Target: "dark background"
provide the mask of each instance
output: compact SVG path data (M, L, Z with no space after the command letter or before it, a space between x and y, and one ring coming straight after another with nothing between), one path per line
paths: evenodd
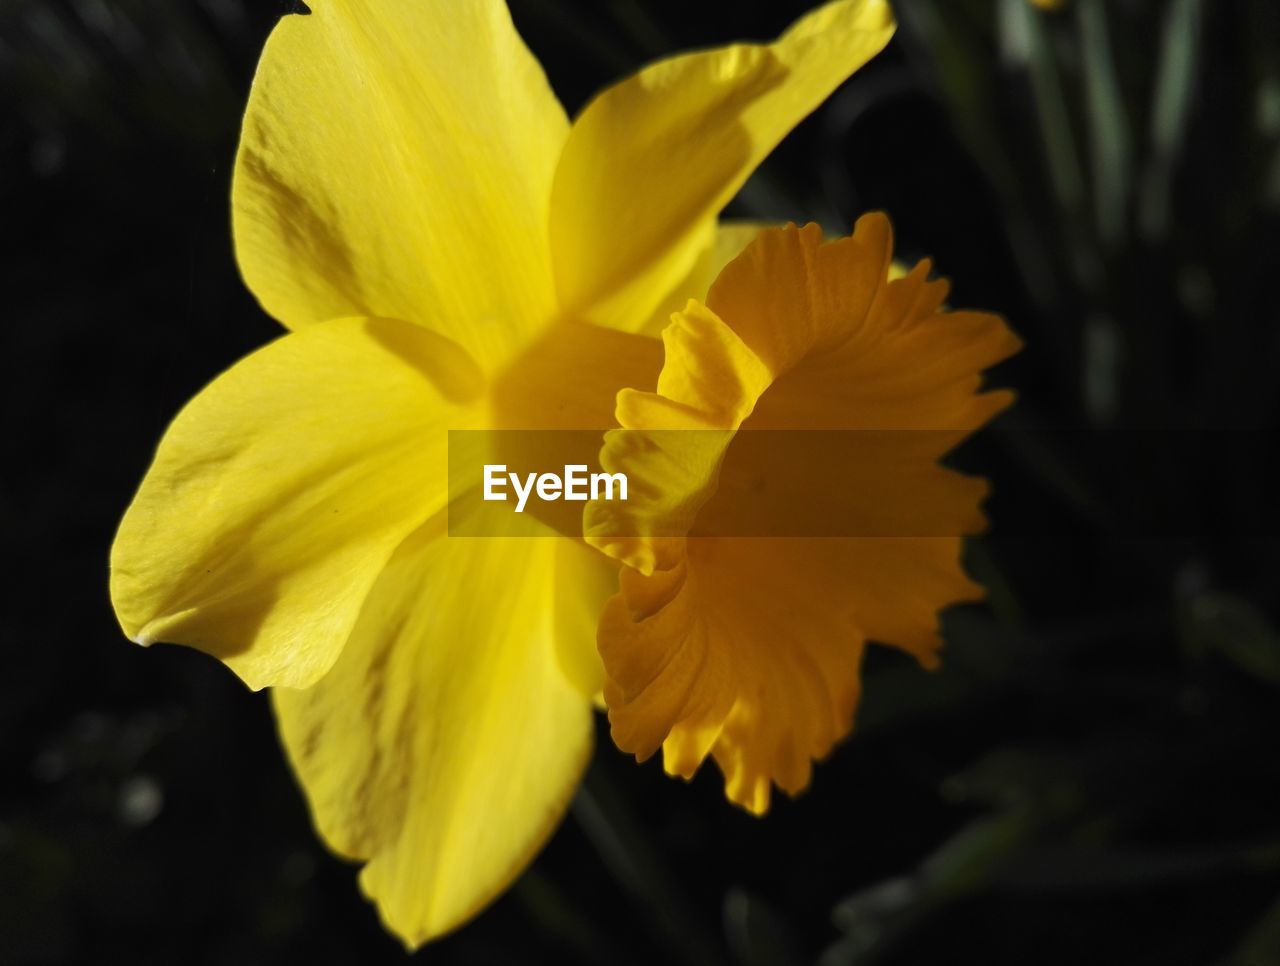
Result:
M888 209L906 256L930 254L955 282L954 304L1002 311L1028 344L995 378L1020 390L1019 407L960 456L995 480L994 534L971 548L972 571L991 589L991 603L949 612L944 669L928 675L892 651L872 655L856 737L818 768L811 792L758 821L726 805L711 765L688 788L622 756L603 732L588 780L559 834L514 889L467 928L419 955L434 963L934 964L1280 964L1280 541L1248 521L1270 517L1276 496L1254 470L1272 456L1280 366L1280 10L1272 0L1075 0L1046 15L1017 0L901 0L896 41L778 149L731 213L810 220L844 231L861 210ZM228 185L240 114L260 47L287 3L255 0L11 0L0 5L0 219L5 466L2 512L7 578L0 630L0 963L398 963L405 955L357 893L354 871L320 847L278 746L268 707L214 660L181 648L140 649L124 640L108 607L106 561L113 530L169 418L206 380L279 332L242 287L231 256ZM654 57L693 45L773 36L805 3L512 0L517 22L571 111L603 84ZM1125 525L1153 503L1169 509L1158 540ZM1206 458L1187 433L1244 429ZM1135 429L1135 447L1094 446L1095 433Z

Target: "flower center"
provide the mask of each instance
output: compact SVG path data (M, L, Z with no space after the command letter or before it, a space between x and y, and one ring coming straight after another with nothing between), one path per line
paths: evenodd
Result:
M552 325L492 381L487 426L495 430L605 430L618 425L614 415L616 393L623 387L654 388L663 360L661 340L576 322L559 322Z
M480 467L484 464L501 465L520 474L562 472L566 466L580 465L597 472L604 431L618 426L614 413L618 390L630 386L654 387L662 364L662 344L659 340L577 322L555 322L490 382L484 430L473 440L467 461L468 489L481 483ZM582 503L530 500L524 512L560 533L577 537L582 533ZM497 513L490 505L482 512Z

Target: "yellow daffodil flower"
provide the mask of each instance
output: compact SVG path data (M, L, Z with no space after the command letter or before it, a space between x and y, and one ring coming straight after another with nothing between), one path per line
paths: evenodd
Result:
M672 309L697 296L748 236L718 229L716 216L784 134L889 41L894 23L884 0L837 0L802 18L772 44L729 46L665 59L603 92L571 124L499 0L311 0L311 15L284 17L267 42L248 104L233 183L234 239L242 275L265 309L291 331L222 374L177 416L123 521L112 552L111 595L122 627L133 640L186 643L219 657L252 688L271 687L282 736L323 838L339 853L364 862L360 881L389 928L414 947L463 923L513 881L558 823L592 748L592 700L604 681L594 635L601 610L616 586L615 563L582 543L558 539L448 539L445 527L447 429L610 428L618 389L653 387L663 360L656 334Z
M824 244L819 227L766 229L717 277L704 303L692 300L664 332L665 360L654 391L623 390L601 462L610 471L627 472L638 498L624 504L588 504L588 540L628 565L600 623L599 646L607 676L604 692L616 744L643 759L662 747L667 773L690 778L708 753L720 764L730 799L757 814L766 811L773 782L792 795L809 784L811 764L850 731L858 695L860 659L867 639L897 645L929 667L937 663L939 608L982 595L960 566L961 535L982 530L985 483L937 466L940 457L1013 401L1009 391L979 392L982 370L1016 352L1020 344L999 317L981 312L941 311L947 283L929 280L929 262L891 281L892 236L887 217L865 215L851 237ZM745 536L722 521L748 521L778 513L777 537ZM838 477L826 452L815 465L812 447L838 449ZM722 522L707 534L706 517Z

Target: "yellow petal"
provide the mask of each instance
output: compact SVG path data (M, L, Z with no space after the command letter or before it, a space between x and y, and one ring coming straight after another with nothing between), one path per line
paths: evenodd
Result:
M362 889L375 901L386 925L413 948L464 923L511 883L555 830L593 746L591 701L563 674L555 640L576 630L591 637L591 627L557 619L557 584L574 579L561 554L569 542L561 538L470 539L445 537L441 520L419 530L400 548L370 595L352 637L331 673L307 691L279 689L272 692L283 739L323 837L338 853L367 862L361 874ZM597 614L604 598L589 602Z
M721 461L734 433L772 381L768 369L734 332L708 308L691 300L683 313L676 313L662 336L666 360L653 393L628 388L618 392L616 413L621 430L607 432L600 462L608 473L625 473L632 484L628 502L590 501L583 515L588 543L645 574L672 568L683 553L681 537L688 533L704 503L716 490Z
M689 778L709 753L725 772L727 796L754 813L767 809L772 783L793 795L808 784L811 764L849 731L859 691L858 665L867 639L899 646L930 667L937 663L939 609L982 594L960 567L961 535L980 531L986 484L938 466L937 459L1011 401L1007 393L979 393L981 370L1017 350L1018 342L998 317L977 312L940 312L947 287L927 280L927 263L891 282L892 235L887 219L877 214L860 220L853 236L826 244L816 226L765 230L718 276L705 306L692 302L664 334L665 361L655 392L620 392L617 413L622 429L608 434L601 463L632 478L636 498L626 507L588 503L588 539L628 565L600 623L599 643L607 677L604 692L616 744L642 758L663 747L667 772ZM762 518L779 525L776 537L754 535Z
M646 616L631 608L653 590L645 585L669 579L661 571L650 578L624 569L621 593L610 602L600 623L600 647L608 675L604 691L615 743L642 759L662 745L667 773L690 778L710 751L726 775L726 795L757 815L768 808L771 781L795 795L808 784L812 759L821 758L850 729L859 691L858 671L863 643L844 590L815 564L809 551L825 540L692 539L671 599Z
M482 363L501 358L551 313L553 294L546 225L554 167L567 131L567 121L540 68L515 31L502 0L314 0L310 16L285 16L274 30L259 63L244 121L233 189L235 243L242 274L266 310L290 328L347 315L385 316L429 325L461 343Z
M710 287L725 266L735 259L760 232L771 225L763 222L722 220L717 225L711 240L702 250L689 273L678 281L670 291L659 301L648 322L637 330L642 334L655 337L660 335L670 322L672 315L684 308L690 299L705 301Z
M739 257L727 265L712 286L707 297L707 306L724 320L778 378L809 355L825 352L846 341L861 328L886 281L892 253L892 237L886 217L871 214L860 219L852 236L826 243L821 229L814 223L797 230L794 226L762 232Z
M929 280L931 265L926 259L898 279L890 266L893 241L888 219L879 212L860 217L852 236L825 243L817 225L766 231L724 271L708 293L708 307L725 320L777 378L769 393L758 400L752 414L752 428L911 430L950 431L972 431L1012 401L1007 392L979 393L982 370L1017 352L1022 344L997 315L970 311L940 312L949 287L945 281Z
M597 623L603 604L616 591L618 567L613 561L578 539L556 538L557 545L553 565L557 577L554 606L556 652L562 672L582 695L598 702L604 684L604 673L596 642Z
M648 323L660 303L693 269L700 253L713 241L714 218L782 137L888 42L895 24L884 0L836 0L800 19L772 45L741 44L678 56L656 63L599 95L575 121L555 175L551 213L551 238L557 287L566 315L633 331Z
M125 633L142 644L163 641L198 647L222 659L252 688L274 685L308 686L335 661L368 591L398 543L445 503L446 427L467 425L467 400L479 390L479 370L455 344L422 328L388 320L348 319L324 323L287 335L246 358L205 388L174 420L121 526L111 553L111 597Z

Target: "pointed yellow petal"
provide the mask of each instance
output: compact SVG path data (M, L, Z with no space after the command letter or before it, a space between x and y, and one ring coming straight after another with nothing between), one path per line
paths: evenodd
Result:
M244 122L233 188L235 243L243 276L266 310L290 328L346 315L375 315L428 324L462 344L481 362L495 360L550 315L553 295L546 226L553 170L569 125L539 66L520 39L501 0L314 0L310 16L285 16L272 33L259 64Z
M479 389L476 365L446 339L405 322L349 318L323 323L285 336L241 361L198 395L174 420L118 532L111 556L111 597L125 633L142 644L163 641L194 646L221 658L253 688L279 684L305 687L321 676L336 658L371 586L397 545L446 501L446 427L466 425L465 399Z
M562 553L568 542L561 538L470 539L445 537L441 520L420 530L400 548L370 596L351 639L331 673L310 689L273 691L281 733L322 835L340 853L367 862L361 874L362 889L376 902L384 922L412 948L441 935L469 919L511 883L553 832L581 775L592 746L591 701L563 674L555 639L592 628L556 619L557 585L575 578ZM597 614L603 597L588 601Z
M555 175L551 215L551 237L557 288L567 315L634 331L647 323L664 297L692 270L700 253L712 242L715 217L783 136L887 43L895 27L889 7L883 0L836 0L802 18L772 45L739 45L682 55L655 64L602 93L575 121Z

